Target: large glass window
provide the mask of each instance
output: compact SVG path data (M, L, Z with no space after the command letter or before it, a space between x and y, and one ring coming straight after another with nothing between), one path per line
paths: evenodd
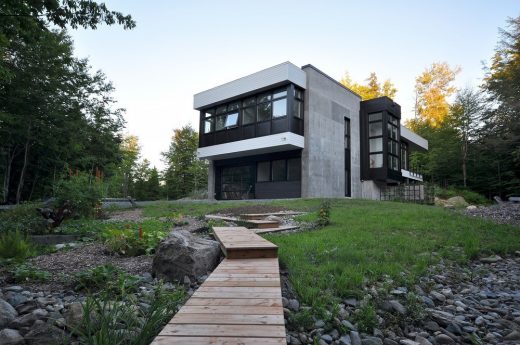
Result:
M275 118L282 117L287 115L287 102L286 98L282 98L284 99L280 99L273 102L273 118Z
M263 162L259 162L257 165L257 181L259 182L263 182L270 181L270 161L267 161Z
M303 118L303 102L299 100L295 99L293 102L293 110L292 112L294 117L301 118L299 119Z
M272 180L275 181L285 181L286 179L286 160L274 160L276 161L272 161Z
M369 137L380 136L382 136L382 123L380 120L379 122L375 122L369 123Z
M369 149L371 153L375 152L379 152L383 151L383 138L381 137L377 137L379 138L375 138L369 139Z
M370 114L368 116L369 123L368 125L369 133L369 163L370 168L379 168L383 167L383 131L382 112Z
M370 157L370 168L382 168L383 166L383 154L381 153L379 154L371 154Z
M402 142L400 143L401 149L401 168L405 170L409 170L408 163L408 146L406 143Z
M225 115L221 115L216 117L216 122L215 129L216 131L221 130L225 128L226 117Z
M209 133L213 131L213 123L214 119L213 118L209 118L204 121L204 133Z
M257 120L258 122L270 120L271 116L271 104L270 102L268 103L264 103L258 104Z
M388 113L387 131L388 143L387 149L388 157L387 161L388 165L388 169L396 171L400 170L399 163L400 159L399 158L400 153L399 142L399 120L395 117Z
M250 124L255 122L256 112L256 108L254 107L243 108L243 113L242 124L245 125Z

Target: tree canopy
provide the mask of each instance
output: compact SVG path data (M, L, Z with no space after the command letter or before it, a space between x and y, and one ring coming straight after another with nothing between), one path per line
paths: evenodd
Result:
M377 76L375 72L370 73L369 77L365 80L367 84L361 84L353 81L347 71L344 76L339 82L361 96L363 100L368 100L379 97L386 96L393 99L398 91L393 84L390 79L385 80L382 84L379 82Z

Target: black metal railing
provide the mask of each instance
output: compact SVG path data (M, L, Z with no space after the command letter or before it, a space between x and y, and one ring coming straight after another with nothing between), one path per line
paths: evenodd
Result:
M404 183L399 185L393 186L387 186L381 189L380 194L380 200L387 201L409 202L413 203L426 204L434 204L434 186L429 184L423 183L416 183L412 184Z

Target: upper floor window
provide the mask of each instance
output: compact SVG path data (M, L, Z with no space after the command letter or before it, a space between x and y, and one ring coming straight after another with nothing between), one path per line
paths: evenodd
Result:
M377 113L369 114L368 118L369 120L368 128L369 134L369 156L370 168L383 168L383 147L382 116L382 112Z
M387 131L388 143L387 151L388 149L388 159L387 157L388 168L392 170L399 171L400 169L399 154L400 156L399 139L399 120L395 117L388 113Z
M204 111L204 115L201 119L204 123L203 129L205 134L217 131L233 128L237 126L243 126L285 117L289 114L299 118L303 118L303 92L301 89L285 87L232 102L220 105L215 108ZM292 102L292 109L289 109L288 95L288 90L294 90Z

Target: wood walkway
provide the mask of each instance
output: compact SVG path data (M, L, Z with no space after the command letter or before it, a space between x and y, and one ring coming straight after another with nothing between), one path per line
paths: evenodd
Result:
M254 344L286 344L284 320L282 305L277 246L244 228L239 227L229 228L220 227L214 229L215 236L219 241L226 257L166 326L151 345L198 344L209 344L222 345L241 344L245 345Z

